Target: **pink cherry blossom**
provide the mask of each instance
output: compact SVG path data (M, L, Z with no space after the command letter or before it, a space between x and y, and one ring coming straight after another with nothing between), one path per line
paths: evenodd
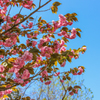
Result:
M33 24L31 21L28 26L30 28L32 28Z
M37 43L37 41L32 41L32 47L36 47L35 46Z
M78 75L81 75L83 71L84 70L80 67L77 69L79 70Z
M65 82L63 81L65 80L60 80L61 83Z
M28 51L25 51L23 57L22 55L22 60L23 58L25 62L26 61L27 63L27 61L31 61L33 57L33 54Z
M74 95L74 92L69 92L69 95Z
M17 78L13 80L17 83L19 83L23 84L24 82L21 78Z
M23 73L21 78L24 79L28 79L30 76L30 74L28 70L26 68Z
M61 40L60 47L62 47L65 43L65 41L63 40Z
M42 77L47 77L48 75L47 71L45 69L41 74Z
M29 34L27 34L27 38L31 38L33 37Z
M49 85L51 82L52 81L49 81L45 82L45 85Z
M61 65L61 67L64 67L66 63L66 61L64 61Z
M71 36L70 34L69 39L73 39L76 38L76 29L74 27L71 32Z
M60 50L60 53L66 51L66 50L65 46L62 46Z
M0 65L0 72L3 72L5 69L3 65Z
M4 58L4 55L0 55L0 58Z
M75 89L75 93L78 93L78 89L76 87Z
M43 80L44 79L40 78L40 81L43 82Z
M73 76L74 75L79 75L75 72L73 73L72 71Z
M53 75L55 76L59 76L60 72L58 72Z

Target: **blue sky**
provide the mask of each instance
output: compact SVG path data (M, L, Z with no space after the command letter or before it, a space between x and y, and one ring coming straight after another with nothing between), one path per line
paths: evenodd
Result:
M92 100L99 100L100 96L99 97L100 83L100 63L99 65L100 57L100 52L99 54L100 48L99 42L100 38L100 31L99 33L100 25L100 0L59 0L62 4L63 5L59 6L58 13L53 15L51 11L40 13L33 14L34 18L41 16L43 16L41 17L49 22L53 20L58 20L58 16L59 14L63 14L64 15L68 13L72 13L74 12L78 14L77 19L78 17L78 22L74 22L73 26L69 28L75 27L73 28L80 28L82 30L81 37L82 38L77 37L76 39L70 41L67 45L68 47L66 48L70 49L68 48L76 49L85 45L87 46L87 50L85 54L80 54L80 55L79 59L75 60L73 58L72 63L68 63L68 61L64 70L63 68L62 71L71 67L77 67L82 65L83 66L86 68L85 72L83 76L84 80L85 79L84 83L86 87L90 88L93 92L94 96L94 99ZM45 9L49 8L52 4L52 2L45 7L42 9ZM22 12L27 14L28 13L32 11L27 11L23 10ZM37 3L37 0L34 0L35 3ZM43 2L47 1L48 0L43 0ZM15 12L12 9L13 13ZM56 0L52 0L54 1Z

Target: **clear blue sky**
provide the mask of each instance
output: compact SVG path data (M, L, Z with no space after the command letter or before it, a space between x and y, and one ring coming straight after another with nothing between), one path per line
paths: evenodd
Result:
M84 82L85 86L89 88L93 91L94 97L94 99L92 100L99 100L100 96L99 97L100 83L100 63L99 65L100 57L100 52L99 54L100 48L100 30L99 32L100 28L100 0L59 0L62 4L63 5L59 6L59 9L57 14L52 14L51 11L50 11L43 13L37 13L33 15L34 17L35 18L41 16L43 16L41 17L49 22L53 20L58 20L58 16L59 14L63 14L64 15L68 13L72 13L74 12L78 14L78 22L75 22L72 27L79 28L82 30L81 37L82 38L77 37L76 39L72 40L67 44L69 50L69 48L71 48L76 49L85 45L87 46L87 50L85 54L80 54L80 55L79 59L75 60L73 58L72 63L68 63L67 61L66 67L67 71L70 67L77 67L81 65L85 67L86 69L86 70L83 76L85 80ZM50 7L52 3L50 3L50 4L43 8L44 9L46 9ZM26 14L30 11L23 11L24 15L26 12ZM34 2L37 2L37 0L34 0ZM43 2L46 1L48 0L43 0ZM57 0L52 0L55 1Z

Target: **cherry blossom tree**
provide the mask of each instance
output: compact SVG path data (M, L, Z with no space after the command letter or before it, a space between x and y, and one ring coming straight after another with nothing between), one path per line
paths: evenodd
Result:
M65 97L68 90L70 95L74 94L81 87L76 85L75 86L68 89L65 88L64 83L65 80L69 80L71 79L70 74L76 75L80 75L85 71L83 66L79 66L78 68L74 68L67 71L61 73L58 65L60 65L60 67L65 67L67 61L70 62L74 59L78 59L79 57L79 53L83 54L86 50L86 46L83 46L77 49L71 49L67 50L67 45L66 45L70 40L71 39L75 39L77 35L78 36L81 37L81 29L77 28L74 28L70 29L67 27L73 25L73 21L74 22L78 21L76 13L71 13L73 14L68 13L64 15L61 14L58 16L60 20L48 22L40 17L39 18L36 22L37 23L33 23L34 20L33 15L37 12L43 12L51 10L53 14L58 12L58 8L61 4L60 2L51 0L46 1L43 5L42 0L39 0L39 4L37 5L35 4L33 0L0 0L0 62L1 60L0 67L0 98L5 99L5 98L9 98L13 92L14 91L15 91L18 86L24 87L31 82L35 80L39 80L46 85L48 85L52 83L52 77L58 77L62 85L64 90L64 94L63 95L62 100L64 100ZM17 13L13 16L11 14L11 10L15 7L20 8L19 12ZM22 9L27 9L31 11L32 12L26 15L22 14L21 13ZM49 3L52 2L52 6L45 10L41 9ZM26 43L21 43L21 37L25 38ZM31 99L31 98L27 96L25 100L27 99ZM42 38L38 38L38 36L42 36Z

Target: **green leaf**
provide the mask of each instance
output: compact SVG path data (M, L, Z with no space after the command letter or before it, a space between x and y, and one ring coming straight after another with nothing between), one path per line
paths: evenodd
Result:
M54 1L53 6L58 6L62 4L59 2L55 2Z
M79 32L75 33L80 37L81 37L81 34Z
M79 86L74 86L74 88L80 88L81 90L81 87Z
M1 81L5 81L6 79L2 77L1 80Z
M51 7L52 13L58 14L57 13L58 9L57 6L53 6Z
M63 27L62 30L66 32L68 31L68 28L67 27Z
M21 49L26 49L26 48L25 44L20 44L19 47L23 48Z
M0 49L0 55L4 55L5 53L4 49Z
M50 67L48 69L47 67L47 72L50 73L52 72L50 71L54 70Z
M34 69L31 67L29 67L27 68L30 74L34 74Z
M29 20L32 21L35 19L33 17L29 17Z
M76 31L80 31L81 33L81 29L77 28L76 27Z
M56 60L54 65L57 66L57 62Z
M31 53L40 53L40 51L35 47L31 49L28 51Z

